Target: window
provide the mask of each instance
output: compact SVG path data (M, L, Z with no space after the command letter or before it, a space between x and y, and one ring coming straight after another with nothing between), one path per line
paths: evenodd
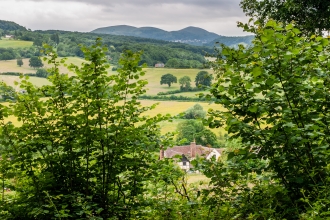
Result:
M186 166L186 162L183 162L183 166Z

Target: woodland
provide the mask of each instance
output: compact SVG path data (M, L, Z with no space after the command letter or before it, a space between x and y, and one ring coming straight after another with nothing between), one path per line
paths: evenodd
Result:
M48 78L51 84L38 87L31 83L28 76L21 75L20 88L26 92L20 93L4 89L8 86L2 83L2 96L14 97L12 101L0 103L0 146L1 150L0 177L2 188L0 219L215 219L330 219L330 168L329 163L330 109L330 46L327 31L329 5L323 1L311 1L241 0L241 8L251 18L248 24L238 23L245 31L255 35L251 46L240 45L236 48L223 45L214 52L215 60L207 63L214 70L212 82L204 87L210 93L200 93L204 98L222 107L222 110L209 109L206 116L198 105L179 116L157 114L152 116L147 115L158 105L142 106L138 97L145 95L148 81L142 78L146 74L140 61L144 59L143 53L129 47L119 52L117 74L108 74L109 64L109 47L107 38L89 39L91 43L78 47L86 61L80 66L72 64L68 67L73 74L61 74L59 67L64 63L57 54L59 45L45 45L41 53L46 62L51 65ZM208 133L203 124L212 129L225 129L227 137L223 146L226 150L219 160L198 158L192 161L194 169L207 177L207 182L189 183L185 172L179 169L171 159L159 160L159 152L162 147L168 148L177 143L172 132L160 133L159 123L181 117L194 118L198 113L200 120L183 126L198 129L202 132ZM10 122L14 116L22 123L18 126ZM188 80L181 80L182 88ZM306 15L297 17L297 11ZM8 186L13 192L5 191Z

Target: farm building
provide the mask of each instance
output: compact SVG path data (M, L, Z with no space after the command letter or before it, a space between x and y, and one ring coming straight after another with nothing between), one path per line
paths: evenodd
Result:
M155 63L155 68L164 68L165 66L165 64L163 63L157 63L156 65Z
M14 35L5 35L5 38L8 39L14 39Z
M199 145L195 145L197 144L195 142L191 142L190 145L180 146L175 146L171 148L165 149L167 150L161 149L160 152L160 159L167 158L173 158L178 155L182 158L178 159L177 158L177 163L181 169L187 171L193 168L191 161L197 157L200 157L205 158L209 160L214 156L217 161L221 155L224 149L222 148L212 148Z

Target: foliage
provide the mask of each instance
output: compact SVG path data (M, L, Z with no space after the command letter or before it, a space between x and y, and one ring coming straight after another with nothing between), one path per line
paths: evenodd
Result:
M203 109L203 107L199 104L195 104L194 106L190 108L185 112L184 117L187 119L201 119L205 118L206 114L206 113Z
M29 66L34 68L38 68L43 67L43 65L42 61L39 57L35 56L34 56L30 58L29 61Z
M17 65L20 67L24 64L22 58L18 58L17 61Z
M304 32L311 33L317 33L321 34L322 31L326 31L330 30L330 2L321 0L290 0L286 1L274 0L241 0L241 6L243 10L247 15L252 17L257 18L261 21L266 21L269 19L273 19L287 24L293 21L297 27Z
M13 56L14 55L9 52L4 52L3 54L2 52L1 58L0 56L1 60L6 60L4 61L10 60L16 58Z
M252 160L254 164L258 164L265 160L269 161L266 166L248 168L241 172L245 179L255 172L267 178L260 186L243 196L241 205L247 205L246 200L257 188L263 194L275 193L279 195L262 203L280 204L268 210L268 214L262 218L275 218L274 214L282 216L276 218L296 219L306 213L311 213L317 210L322 218L329 218L327 190L329 192L329 139L329 94L329 40L322 37L302 37L300 31L291 24L284 26L271 20L264 26L245 26L247 31L253 31L256 35L252 48L245 48L241 45L237 50L223 46L222 51L213 67L217 75L216 81L213 85L211 91L212 95L217 98L216 103L223 105L228 111L210 111L211 116L209 120L211 127L225 126L232 138L240 138L244 144L244 148L229 154L228 158L237 163L236 157L240 158L241 163L247 163ZM270 191L265 187L270 180L275 188ZM224 168L219 167L219 173L225 172Z
M14 22L10 21L0 20L0 29L7 31L23 30L26 30L26 28L17 24Z
M170 68L203 68L203 63L197 60L189 60L183 59L171 58L166 62L165 67Z
M4 101L13 100L15 99L15 93L16 93L14 88L10 86L6 85L2 82L0 82L0 101Z
M142 95L137 98L141 99L145 99L158 100L173 100L182 101L203 102L216 101L216 99L215 98L197 97L193 97L181 96L183 95L178 96L174 95L166 96L160 94L160 95L153 96L151 95Z
M201 86L210 86L213 78L211 74L210 74L206 71L200 71L197 75L195 79L195 81L196 87Z
M35 75L38 77L45 78L47 78L49 74L48 71L42 68L39 68L36 73Z
M159 115L152 118L148 117L145 113L156 106L142 107L136 98L145 92L146 81L139 78L145 74L138 65L140 54L127 51L123 54L120 62L121 68L117 70L118 74L108 75L107 69L106 48L102 47L99 39L95 44L89 48L81 48L84 52L86 61L81 67L70 65L70 69L76 73L73 77L59 73L58 67L62 61L58 61L56 53L47 48L47 53L50 57L49 63L54 64L49 81L53 84L39 88L33 86L27 79L22 79L20 89L25 89L28 93L18 95L16 103L7 108L1 105L0 116L7 115L12 115L18 118L23 124L16 128L9 122L0 121L3 125L0 131L0 144L5 150L1 154L10 156L12 165L19 173L15 176L16 186L16 198L0 204L2 212L6 212L9 219L128 219L142 212L145 205L143 196L147 190L145 184L155 176L151 166L155 160L153 152L159 150L159 146L168 142L163 143L159 136L159 128L156 124L165 118ZM42 99L46 95L50 96L46 99Z
M55 41L53 42L57 44L55 45L59 44L60 41L58 33L55 33L51 35L50 39L53 41Z
M176 77L173 75L169 73L166 74L161 77L160 85L161 83L161 85L166 84L170 87L172 83L177 83L177 77Z
M180 88L181 91L189 91L191 88L191 80L189 76L185 76L179 79L179 84L181 85Z
M189 144L194 141L198 144L205 146L216 147L218 147L218 144L216 135L210 130L204 127L203 122L198 120L192 119L188 120L186 120L179 123L177 127L177 142L182 142L182 140L184 144Z

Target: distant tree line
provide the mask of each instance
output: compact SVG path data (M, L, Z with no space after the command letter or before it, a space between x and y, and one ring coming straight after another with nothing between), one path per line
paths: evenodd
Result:
M204 56L208 53L212 53L213 49L210 47L195 46L172 42L134 37L124 36L116 36L104 34L86 33L63 31L57 31L53 30L45 31L34 31L23 29L9 29L3 30L0 25L0 33L6 33L14 35L16 39L28 41L33 41L33 46L29 48L20 48L16 49L10 48L4 49L10 51L10 56L7 54L3 55L4 50L0 51L0 60L15 59L19 57L26 58L30 58L33 56L39 56L42 45L45 43L54 47L59 56L64 57L72 56L85 57L78 44L89 46L94 42L96 38L101 37L104 43L109 49L106 54L110 63L117 63L120 57L120 54L127 50L138 51L143 51L143 54L139 63L139 65L146 64L149 66L154 66L155 64L160 62L165 64L169 68L203 68L206 62Z

